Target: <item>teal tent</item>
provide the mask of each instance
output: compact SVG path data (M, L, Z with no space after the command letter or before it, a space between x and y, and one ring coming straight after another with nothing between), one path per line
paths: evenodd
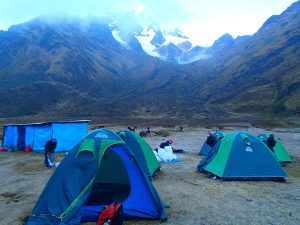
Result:
M160 165L155 156L152 149L148 143L138 134L132 131L124 130L126 131L121 131L117 133L131 150L135 155L137 160L139 161L146 175L150 177L154 177L160 169Z
M203 172L215 177L225 180L276 180L283 181L287 175L278 162L271 150L256 137L248 133L242 132L237 132L223 137L212 149L209 153L197 166L199 172Z
M278 161L282 164L290 163L292 161L290 156L285 148L279 140L275 138L276 144L274 148L274 152ZM268 134L262 134L258 135L258 138L265 143L266 143L266 141L269 136Z
M75 146L63 160L55 171L45 187L28 220L25 225L35 225L58 224L62 225L73 224L78 224L82 221L96 221L99 213L105 205L117 202L123 202L125 218L154 219L165 219L166 215L164 208L159 196L151 182L141 168L134 155L121 138L113 132L103 129L93 131L89 134L79 143Z

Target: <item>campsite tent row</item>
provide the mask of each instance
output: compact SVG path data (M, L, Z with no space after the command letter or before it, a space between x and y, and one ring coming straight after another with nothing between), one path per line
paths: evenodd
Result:
M224 137L217 142L208 153L205 158L201 160L197 167L198 172L203 172L222 180L233 180L237 179L258 180L264 180L266 179L283 181L287 175L281 166L275 154L257 137L249 133L243 132L237 132L232 134L231 134Z
M52 175L34 208L31 215L25 225L42 224L78 224L82 221L96 221L101 210L106 205L117 202L123 202L124 214L125 218L165 219L166 215L163 204L151 181L144 171L142 165L133 150L133 145L129 146L116 134L105 129L99 129L90 133L74 147L59 165ZM126 138L131 137L132 133L125 133ZM151 171L159 169L154 166Z
M72 149L75 145L87 135L88 131L88 122L91 120L76 120L74 121L48 122L39 123L21 124L16 124L4 125L2 146L3 146L5 150L24 150L27 146L31 147L32 151L40 152L44 151L45 144L49 139L53 138L57 139L57 143L56 152L64 151L68 151Z
M53 174L41 195L26 224L77 224L81 221L96 221L99 213L105 205L115 202L123 202L124 212L126 218L166 219L166 215L163 204L150 179L160 167L153 158L149 157L153 153L149 145L140 137L133 132L127 131L122 131L117 134L104 129L100 129L90 133L73 148L60 164ZM287 175L281 167L271 151L256 137L247 133L239 132L224 137L214 146L205 159L199 163L198 170L224 179L272 179L283 180Z

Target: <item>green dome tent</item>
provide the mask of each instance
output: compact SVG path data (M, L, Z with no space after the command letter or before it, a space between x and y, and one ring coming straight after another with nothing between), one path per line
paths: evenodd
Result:
M203 172L215 177L219 178L222 180L273 180L284 181L284 177L287 177L287 175L269 148L256 137L248 133L242 132L237 132L223 137L212 149L209 153L197 166L198 172Z
M278 161L282 164L289 163L292 161L291 158L288 153L284 146L283 146L279 140L275 138L276 142L276 144L274 148L274 152ZM258 138L265 143L266 143L266 141L269 136L268 134L262 134L258 135Z
M99 129L90 133L70 151L59 165L49 180L38 200L30 216L25 224L28 225L42 225L51 224L55 225L78 224L82 221L97 221L98 216L103 207L112 203L123 202L124 214L125 218L154 219L166 219L166 214L161 200L152 183L142 170L135 156L119 136L112 132L104 129Z
M152 149L148 143L139 135L136 133L132 131L125 130L125 131L116 132L123 140L135 155L137 159L140 163L146 175L153 178L160 169L160 165L155 156Z

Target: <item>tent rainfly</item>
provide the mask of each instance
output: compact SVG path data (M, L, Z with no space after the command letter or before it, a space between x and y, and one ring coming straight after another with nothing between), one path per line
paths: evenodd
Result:
M157 173L158 173L160 169L160 165L155 156L151 147L150 146L141 136L134 132L125 130L126 131L121 131L117 133L131 150L135 155L137 159L140 163L145 173L148 177L155 177Z

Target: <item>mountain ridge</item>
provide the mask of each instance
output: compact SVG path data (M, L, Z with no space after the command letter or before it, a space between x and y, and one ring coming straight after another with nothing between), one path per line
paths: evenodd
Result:
M92 115L131 118L142 117L181 118L190 119L243 117L248 116L279 116L283 115L296 116L300 114L300 78L299 74L300 44L300 0L281 14L267 20L255 34L234 39L228 34L222 35L210 48L197 47L196 52L205 51L206 57L183 65L163 61L156 57L148 56L145 52L127 49L115 39L110 25L93 18L86 25L82 21L76 22L48 22L41 18L19 25L12 26L9 30L0 32L0 100L6 107L0 108L0 117L7 117L33 115L81 116ZM190 43L183 43L179 46L182 50L191 48ZM156 40L157 47L162 42L161 37ZM178 48L171 46L176 53Z

